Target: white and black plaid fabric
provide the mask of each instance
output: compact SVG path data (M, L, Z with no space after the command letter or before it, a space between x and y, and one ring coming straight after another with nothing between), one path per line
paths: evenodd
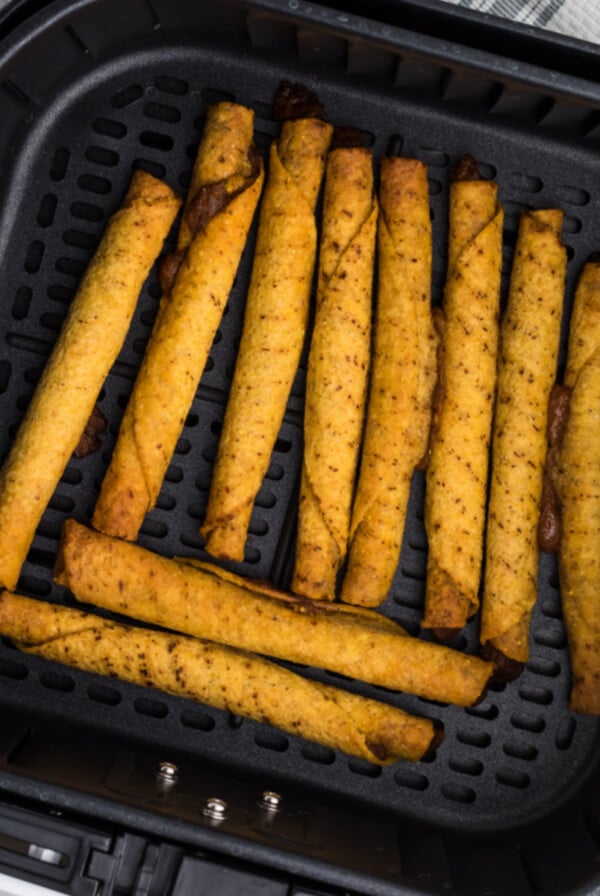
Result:
M463 7L504 17L516 22L532 25L592 42L600 43L600 0L446 0Z

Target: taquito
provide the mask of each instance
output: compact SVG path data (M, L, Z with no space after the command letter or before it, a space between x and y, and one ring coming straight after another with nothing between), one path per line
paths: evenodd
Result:
M528 657L530 621L537 596L539 552L537 536L547 444L546 435L550 392L556 377L566 271L566 252L561 239L563 212L556 208L526 212L521 217L511 274L507 307L501 323L499 353L497 397L492 440L492 467L486 535L485 568L480 639L485 656L496 661L498 677L510 680L518 675Z
M332 131L331 126L321 119L310 117L284 121L278 138L271 144L267 179L260 209L258 233L239 349L216 458L204 521L200 530L208 552L215 557L242 561L254 501L266 475L304 345L317 243L315 208Z
M346 556L352 500L363 427L370 352L374 253L378 204L373 192L373 154L363 146L344 146L330 150L326 168L315 316L308 361L304 414L304 438L294 572L291 587L293 592L312 599L335 600L337 574Z
M443 318L429 461L426 473L425 524L429 548L423 626L432 629L438 638L454 635L478 609L482 559L488 472L488 460L495 392L502 255L503 210L498 200L496 183L479 178L477 165L472 157L466 157L455 172L450 188L448 249L448 262L443 301Z
M142 171L135 171L121 207L110 219L97 249L84 275L0 474L0 585L14 589L40 519L84 431L104 382L123 345L142 286L162 247L180 206L180 200L166 184Z
M483 694L493 668L492 664L441 645L410 637L399 627L397 635L353 616L324 609L321 603L301 598L285 601L254 592L191 565L157 555L143 548L93 531L72 520L66 520L55 572L55 581L68 587L78 600L160 626L268 656L322 668L394 690L404 691L444 702L471 705Z
M398 564L413 473L426 456L432 412L432 395L437 375L436 359L437 337L432 318L431 297L432 234L426 166L419 161L397 157L381 159L379 196L377 302L374 332L374 345L364 441L360 463L360 473L352 511L348 562L341 590L341 601L373 607L383 602L389 590Z
M275 726L285 731L380 765L389 764L400 759L419 760L440 742L443 733L431 721L413 716L398 708L305 678L288 669L253 654L205 641L164 632L152 631L108 621L92 614L4 592L0 596L0 633L10 638L23 651L97 674L114 677L202 703Z
M571 668L570 709L575 712L600 714L600 259L596 256L585 265L577 286L570 326L567 364L563 388L568 402L558 452L555 482L560 507L559 576L563 615L567 631Z
M162 275L163 297L122 422L111 462L106 472L93 517L93 525L104 533L135 541L146 514L154 507L195 394L234 281L262 187L263 165L253 144L253 111L243 106L226 102L209 107L178 235L178 250L164 261Z
M179 562L186 563L213 575L234 583L250 591L254 591L281 600L298 604L298 596L279 589L267 580L244 577L211 563L198 558L181 556L174 558ZM321 602L321 607L334 615L341 613L360 622L368 622L371 626L375 625L383 629L399 634L401 630L399 624L383 614L370 609L337 602Z

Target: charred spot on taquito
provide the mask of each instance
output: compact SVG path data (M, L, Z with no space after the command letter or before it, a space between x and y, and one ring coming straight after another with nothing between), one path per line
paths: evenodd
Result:
M323 118L324 108L316 93L312 92L304 85L284 80L280 84L273 101L273 110L275 119L280 122L296 120L306 118Z
M334 129L329 151L345 148L347 149L362 148L366 145L363 133L357 128L349 126L341 126Z
M520 676L524 668L524 663L507 656L488 640L480 649L480 657L494 664L493 680L500 683L508 683L513 681Z
M476 160L472 154L468 153L457 162L451 172L451 181L465 181L482 180L478 164Z
M452 641L459 635L462 629L455 627L448 627L436 626L430 630L432 637L437 641L445 643Z
M437 750L445 738L445 733L443 724L439 719L434 719L432 722L434 731L432 739L427 749L421 757L421 761L429 762L434 759Z
M560 503L555 484L558 467L558 457L562 443L569 415L569 406L572 388L555 383L551 391L548 408L547 441L547 452L543 475L543 485L537 536L540 549L551 554L559 550L561 534L561 518Z
M97 404L95 405L82 434L79 442L73 452L73 456L78 459L83 459L98 451L102 445L102 437L107 428L108 422L106 418L100 410Z

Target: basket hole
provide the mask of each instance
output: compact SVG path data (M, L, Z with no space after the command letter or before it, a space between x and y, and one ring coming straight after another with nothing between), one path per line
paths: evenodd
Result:
M204 88L201 93L203 103L207 106L214 105L221 102L234 102L235 98L233 94L229 92L215 88Z
M79 279L83 275L86 266L85 262L66 257L60 257L55 263L55 269L60 273Z
M576 721L573 716L569 716L564 718L559 725L555 738L556 747L561 750L566 750L571 746L576 728Z
M502 785L518 789L524 789L528 787L530 783L530 779L528 775L522 772L511 769L507 769L499 768L495 774L495 780Z
M487 180L492 180L496 179L497 175L497 171L496 167L492 164L482 162L478 162L478 165L481 178Z
M160 539L165 538L168 533L168 526L162 522L149 519L145 519L141 529L141 532L148 537Z
M68 485L78 485L82 482L83 475L80 470L74 467L70 467L68 466L63 473L59 481Z
M174 465L170 465L167 470L165 476L165 480L171 483L177 484L182 481L183 477L183 470L178 466Z
M483 763L477 759L469 758L451 758L448 762L448 767L454 772L474 776L478 776L482 774L484 767Z
M122 139L127 133L127 127L121 122L115 121L111 119L99 118L93 122L92 128L94 132L100 135L110 137L114 139Z
M269 526L266 521L261 519L257 519L253 517L250 522L249 527L249 534L256 537L264 537L268 534L269 530Z
M40 680L43 686L51 690L58 691L64 693L69 693L75 689L75 682L70 676L60 672L52 671L45 671L40 676Z
M255 502L256 506L265 509L270 509L275 506L276 502L276 496L271 492L265 489L260 489L260 490L256 497Z
M419 151L419 155L422 161L430 167L447 167L450 161L450 158L447 152L431 147L421 147Z
M289 744L288 738L278 732L272 731L265 731L263 732L257 732L254 739L256 745L261 748L281 753L287 751Z
M181 117L179 110L172 106L156 102L149 102L144 106L143 113L146 117L166 123L176 123L180 121Z
M133 706L135 710L138 714L157 719L164 719L168 714L168 708L166 704L160 701L144 697L135 698Z
M215 726L215 721L209 714L192 710L186 710L181 713L181 724L185 727L206 732L209 732L213 730Z
M465 712L469 715L489 721L491 721L498 717L499 711L497 706L493 704L486 706L481 706L467 707Z
M83 173L78 179L78 185L82 190L99 195L107 195L111 192L112 188L111 182L106 178L88 173Z
M87 692L88 698L97 703L108 706L117 706L121 701L121 693L114 688L103 685L92 685L88 687Z
M111 100L111 105L113 108L120 109L126 108L136 102L144 93L142 86L134 84L125 88L114 95Z
M133 170L141 170L158 179L164 179L166 175L166 167L160 163L150 160L139 158L133 162Z
M72 498L62 495L54 494L50 500L49 507L52 509L62 513L72 513L76 504Z
M101 208L93 204L80 201L77 201L71 204L70 212L73 217L92 223L96 223L102 221L104 217L104 213Z
M0 360L0 394L2 394L7 390L10 380L12 369L11 363L7 360Z
M66 148L63 147L56 150L53 157L49 173L51 180L58 182L63 180L66 175L70 158L70 151Z
M472 804L475 800L476 796L475 792L472 788L461 785L452 784L448 785L443 785L441 788L442 795L448 800L466 805Z
M176 500L173 496L161 493L157 500L156 507L160 510L171 511L175 508L176 504Z
M553 699L553 693L548 688L540 687L536 687L529 685L522 685L519 689L519 696L524 700L544 706L549 705Z
M402 154L404 143L404 139L402 135L397 134L393 134L389 139L387 146L386 153L389 156L399 156Z
M52 313L43 313L40 317L40 325L45 328L56 332L60 329L64 321L65 315Z
M393 599L394 603L409 609L421 610L424 602L424 595L417 592L409 593L411 592L404 592L394 596Z
M512 188L532 193L539 193L543 188L543 181L539 177L531 175L525 172L516 171L511 173L508 179L508 183Z
M64 304L68 304L72 301L74 294L74 289L57 284L51 284L47 290L47 295L50 299Z
M456 735L458 741L466 745L484 749L488 747L491 743L491 736L487 733L469 729L469 730L460 729Z
M175 453L181 455L187 455L191 450L191 442L185 438L181 438L177 441L175 449Z
M20 321L25 319L28 315L32 296L32 290L28 287L23 286L16 291L11 313L13 318Z
M70 228L63 233L63 242L69 246L85 250L90 250L95 248L97 243L97 238L92 234L82 231Z
M141 144L146 147L163 151L170 151L173 147L174 143L173 138L165 134L153 131L145 131L140 134L139 140Z
M516 740L505 742L502 749L506 756L527 761L531 761L535 760L538 754L537 748L533 745L524 741Z
M563 221L563 228L566 233L576 234L580 232L582 228L582 223L580 219L576 217L572 216L566 216Z
M562 668L558 662L542 657L534 657L529 659L526 665L528 670L533 674L550 678L555 678L559 676Z
M562 615L558 593L541 602L541 610L543 615L551 619L560 620L562 619Z
M27 251L24 264L24 268L27 273L36 273L40 270L45 248L43 241L35 240L30 243Z
M355 759L351 759L348 763L348 768L352 773L373 779L381 777L382 771L381 767L365 760Z
M523 713L516 713L511 716L510 722L514 728L536 734L543 732L545 728L545 720L540 716L535 716Z
M558 185L555 190L557 197L561 202L582 207L588 205L591 198L590 193L583 189L577 187L565 185Z
M235 730L239 730L243 725L245 720L243 716L229 712L227 718L227 724L230 729Z
M566 645L566 639L564 631L560 628L542 628L534 633L534 641L541 646L557 649L563 649Z
M303 746L301 750L302 757L308 761L318 764L325 765L332 765L335 761L336 756L334 751L330 748L320 745L311 743Z
M118 165L119 161L119 154L113 150L98 146L92 144L85 152L85 157L89 162L106 167L114 167Z
M37 224L41 227L49 227L53 222L58 202L57 197L53 194L46 194L41 199L37 217Z
M4 658L0 658L0 675L13 680L24 680L28 674L28 669L24 664Z
M423 792L429 787L429 780L426 775L407 767L402 766L394 773L394 780L397 785L414 791Z

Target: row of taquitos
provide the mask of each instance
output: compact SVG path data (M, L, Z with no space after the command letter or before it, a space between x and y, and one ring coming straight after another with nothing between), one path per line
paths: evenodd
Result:
M1 601L1 630L23 648L94 670L153 684L244 712L378 762L422 756L440 737L431 721L413 719L393 707L306 682L259 659L214 647L183 644L158 634L126 630L90 617L4 593ZM178 209L180 200L154 179L137 172L123 210L112 219L69 314L40 386L6 463L0 489L4 514L20 529L19 550L12 550L9 528L0 530L6 541L2 554L2 582L13 590L35 526L81 434L99 390L122 343L133 308L132 303ZM137 385L122 428L139 457L124 478L124 499L107 502L119 521L131 511L142 521L134 496L140 482L157 476L147 458L154 454L166 469L168 442L184 419L167 424L148 402L168 403L169 391L177 392L180 410L194 390L189 383L200 374L180 345L193 323L193 308L188 307L199 295L214 301L217 319L228 294L260 189L262 166L245 137L239 150L239 114L247 126L249 111L225 103L209 116L180 230L180 248L168 265L164 298L143 367L146 388ZM313 645L304 660L393 687L468 704L479 698L489 679L492 664L407 638L397 626L382 617L358 610L313 611L303 641ZM239 605L221 620L217 639L286 659L297 659L298 629L305 617L296 612L282 622L272 618L295 605L281 595L270 599L267 632L256 626L238 638L234 619L245 611ZM182 655L200 664L199 651L221 664L219 675L184 674L180 665ZM289 686L305 706L307 725L299 721L294 703L274 706L267 697L276 688ZM236 690L240 675L222 674L237 664L246 669L253 660L251 692ZM139 582L157 558L143 552L133 556L133 580ZM99 588L99 542L92 540L94 583L86 599L95 602ZM124 288L136 252L144 253L127 292ZM131 611L134 617L147 619L148 596ZM200 335L200 354L205 356L211 341L205 330ZM124 579L117 579L107 589L114 595L121 595ZM212 157L221 168L218 182L206 160ZM50 422L59 408L63 411L50 438ZM318 648L315 636L325 624L326 638ZM322 703L332 711L315 724ZM379 643L385 634L390 640L380 659ZM170 615L153 620L169 626L176 625ZM31 495L31 482L43 481L43 488ZM155 359L162 356L173 362L162 369ZM198 611L193 601L184 616L196 616ZM14 512L23 497L28 498L20 516ZM119 328L107 314L115 305ZM223 265L211 278L208 263ZM71 395L85 394L85 400L74 405ZM341 658L337 656L340 641L347 646ZM130 221L126 213L131 205L135 213ZM236 597L244 597L244 589L237 586ZM215 240L223 249L213 254ZM380 667L372 677L368 666ZM104 304L95 300L101 289ZM150 673L149 656L156 658Z

